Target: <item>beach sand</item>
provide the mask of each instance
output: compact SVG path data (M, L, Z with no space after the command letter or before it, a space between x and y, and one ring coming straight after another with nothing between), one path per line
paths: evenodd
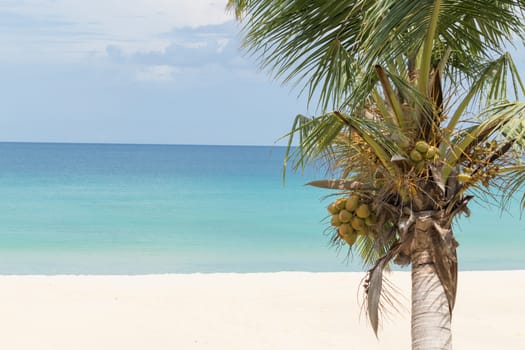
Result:
M374 336L360 307L357 287L365 273L317 273L284 272L280 273L119 276L0 276L0 349L21 349L76 349L127 349L229 349L410 349L409 308L383 324L378 341ZM453 320L454 349L525 349L525 271L504 271L500 272L461 272L460 277L457 302ZM390 277L405 294L408 303L410 273L398 272Z

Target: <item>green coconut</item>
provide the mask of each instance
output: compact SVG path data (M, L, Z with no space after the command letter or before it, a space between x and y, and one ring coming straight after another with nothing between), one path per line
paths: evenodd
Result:
M352 212L356 210L359 204L359 196L355 194L353 194L347 199L345 207L346 210Z
M417 172L419 172L423 170L425 165L425 162L424 161L420 161L416 163L415 168Z
M436 155L437 152L435 151L437 150L436 147L432 146L430 146L425 154L425 159L430 160L434 159Z
M352 213L344 209L340 211L338 215L339 219L342 223L346 223L350 221L352 218Z
M405 135L401 134L398 134L393 136L393 141L402 149L408 149L410 146L410 141Z
M414 162L418 162L422 160L423 160L423 155L415 149L413 149L410 153L410 159Z
M355 212L358 217L364 219L370 216L370 210L368 205L366 204L361 204L356 210Z
M345 242L350 245L352 245L356 242L357 238L357 233L355 231L350 234L346 235L342 237Z
M337 227L341 225L342 223L340 219L339 220L339 216L337 213L336 215L332 215L331 220L331 225Z
M334 202L337 207L338 208L340 209L344 209L346 204L347 199L345 198L340 198L338 199Z
M354 231L351 225L347 223L344 223L339 226L338 233L341 238L343 238L353 233Z
M355 230L359 230L363 229L365 225L364 220L358 217L353 217L351 221L351 225Z
M424 154L428 151L429 147L429 145L424 141L418 141L415 145L415 151L416 149L419 153Z
M333 215L334 215L338 214L340 210L335 203L331 203L327 208L328 212Z
M363 228L355 231L358 236L365 236L369 233L368 232L363 226Z
M366 218L365 221L365 225L368 226L373 226L377 224L377 217L374 215L372 214Z

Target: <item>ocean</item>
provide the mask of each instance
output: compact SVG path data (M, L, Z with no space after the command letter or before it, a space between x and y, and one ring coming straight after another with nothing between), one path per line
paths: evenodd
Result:
M0 274L130 274L301 271L361 271L363 267L358 258L347 257L346 251L338 251L329 245L329 237L323 235L329 191L305 186L305 182L325 177L321 171L309 168L304 174L288 172L285 185L282 180L284 147L167 145L0 143ZM479 200L471 204L472 216L458 220L455 230L458 242L459 266L461 270L492 270L525 269L525 218L521 219L517 200L505 213Z

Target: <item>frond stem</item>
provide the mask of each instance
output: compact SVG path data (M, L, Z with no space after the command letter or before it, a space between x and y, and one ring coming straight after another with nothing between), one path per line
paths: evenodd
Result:
M419 80L419 91L423 96L427 96L428 90L428 83L429 79L430 67L432 56L433 44L440 12L442 0L436 0L434 3L434 7L432 12L432 16L426 39L424 46L421 63L420 73Z

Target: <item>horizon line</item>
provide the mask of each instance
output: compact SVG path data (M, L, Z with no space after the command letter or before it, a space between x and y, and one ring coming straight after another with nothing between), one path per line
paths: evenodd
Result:
M56 141L0 141L0 144L53 144L76 145L126 145L133 146L131 145L152 146L203 146L226 147L280 147L284 148L288 146L285 145L279 145L275 144L271 145L247 144L209 144L187 143L148 143L114 142L78 142Z

